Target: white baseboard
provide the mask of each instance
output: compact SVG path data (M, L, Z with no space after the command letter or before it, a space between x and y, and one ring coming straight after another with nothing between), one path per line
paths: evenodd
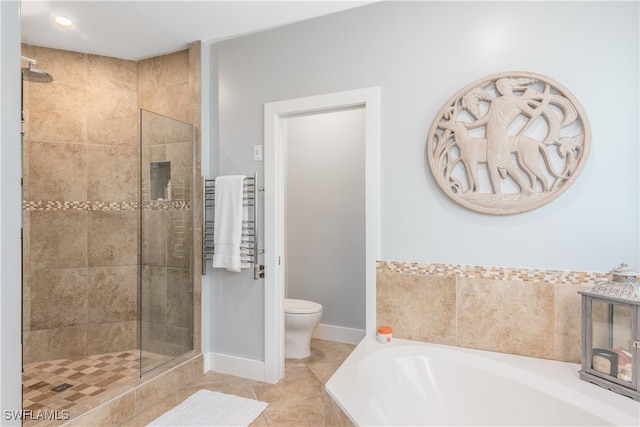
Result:
M204 372L212 371L220 373L232 375L244 378L261 381L265 381L265 363L261 361L215 353L206 353L204 356Z
M265 362L217 353L210 352L204 354L204 372L212 371L236 376L259 381L265 381ZM319 324L315 330L313 337L320 339L356 345L365 337L365 330L328 325Z
M366 335L365 330L323 324L319 324L314 331L313 338L316 338L325 340L357 345Z

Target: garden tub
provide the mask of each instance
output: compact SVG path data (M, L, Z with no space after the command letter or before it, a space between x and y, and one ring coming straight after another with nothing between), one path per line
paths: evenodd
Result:
M640 403L579 379L579 364L404 340L394 338L391 343L381 344L373 337L365 337L326 384L326 391L355 425L370 426L474 426L640 426Z

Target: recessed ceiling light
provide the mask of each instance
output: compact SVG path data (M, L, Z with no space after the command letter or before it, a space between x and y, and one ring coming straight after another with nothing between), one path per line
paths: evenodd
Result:
M57 16L53 18L55 23L63 27L70 27L73 25L73 21L69 18L65 16Z

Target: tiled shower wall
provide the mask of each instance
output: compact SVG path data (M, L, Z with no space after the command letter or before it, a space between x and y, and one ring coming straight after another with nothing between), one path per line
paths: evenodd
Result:
M134 349L138 347L138 314L139 140L139 107L157 111L171 104L171 111L158 111L199 126L199 44L188 50L161 57L154 62L162 64L158 73L145 68L152 60L138 62L22 44L22 55L38 60L37 67L54 75L54 82L46 84L25 82L23 108L25 119L24 129L23 314L23 363ZM196 295L200 294L199 275L195 275ZM195 320L200 319L198 305Z
M37 60L37 66L52 74L55 79L53 83L25 83L24 193L25 207L24 230L24 363L137 348L138 183L137 66L136 62L33 46L23 45L23 55Z
M608 279L606 274L596 273L473 266L379 261L377 265L377 323L393 326L393 337L564 361L579 363L581 347L581 301L578 291L588 289L597 283Z
M173 357L190 351L192 345L193 281L193 237L191 231L193 227L193 201L191 196L193 176L193 129L190 125L143 109L141 116L141 137L142 151L141 172L142 176L141 269L141 288L140 325L141 349Z
M175 120L154 119L159 126L143 129L143 154L146 158L142 173L147 173L149 161L172 161L173 190L177 200L159 209L153 204L143 214L146 221L142 230L154 229L154 236L143 237L142 282L142 298L151 304L142 303L142 340L144 349L172 356L180 354L193 343L194 349L200 351L200 319L201 277L200 251L201 229L192 225L195 212L195 224L200 224L201 198L200 180L195 178L195 200L191 200L192 188L192 174L200 178L200 43L194 41L188 49L138 61L138 107ZM195 170L192 164L190 134L184 135L185 128L174 120L195 125ZM193 228L193 239L180 242L183 232L189 234ZM164 128L163 135L154 135L153 132ZM143 185L143 199L147 200L148 194ZM193 286L188 286L189 281L193 281Z

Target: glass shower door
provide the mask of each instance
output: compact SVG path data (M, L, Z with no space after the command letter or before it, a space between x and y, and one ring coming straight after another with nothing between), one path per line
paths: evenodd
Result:
M194 216L193 205L195 144L194 127L189 124L145 110L141 110L141 158L140 275L140 326L139 333L141 357L141 375L193 349L193 283L194 277L193 264L193 232Z

